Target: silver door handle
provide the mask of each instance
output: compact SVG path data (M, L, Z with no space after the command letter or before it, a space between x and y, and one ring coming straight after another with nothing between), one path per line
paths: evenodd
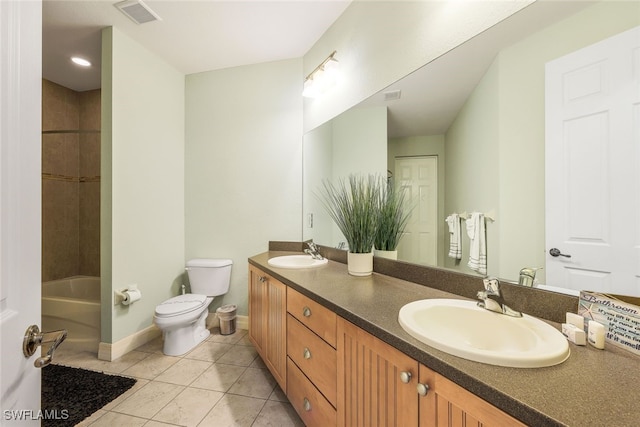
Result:
M549 250L549 254L554 257L563 256L561 257L571 258L571 255L561 253L561 251L557 248L553 248Z
M34 363L35 368L43 368L52 362L54 353L57 348L67 337L67 330L60 330L41 333L37 325L30 325L26 331L23 342L23 353L26 358L31 357L36 351L36 349L44 343L53 343L45 356L38 358Z

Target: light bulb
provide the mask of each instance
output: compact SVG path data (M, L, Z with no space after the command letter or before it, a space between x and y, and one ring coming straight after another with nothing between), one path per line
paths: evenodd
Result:
M87 60L83 58L73 56L75 57L71 57L71 61L78 65L85 67L89 67L93 64Z

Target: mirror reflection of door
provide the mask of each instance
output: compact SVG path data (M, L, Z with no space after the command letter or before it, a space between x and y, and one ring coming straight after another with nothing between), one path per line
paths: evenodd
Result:
M398 157L395 161L395 185L407 191L407 199L413 208L410 218L398 248L398 258L410 262L437 265L437 200L438 176L437 172L438 164L436 156L425 156L423 157Z
M640 26L548 63L546 68L546 207L547 279L549 283L564 283L566 288L610 292L614 283L617 294L640 295L640 73ZM549 255L550 248L556 248L571 257Z

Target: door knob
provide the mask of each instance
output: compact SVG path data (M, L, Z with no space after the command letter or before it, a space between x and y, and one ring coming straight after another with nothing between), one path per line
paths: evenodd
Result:
M305 397L303 400L303 406L304 410L308 412L311 411L312 407L310 401Z
M563 256L561 257L571 258L571 255L561 253L561 251L557 248L552 248L549 250L549 254L554 257Z
M46 356L40 357L34 362L34 366L41 369L51 363L54 353L57 348L67 337L67 330L60 330L49 332L40 332L38 325L31 325L26 330L23 342L23 353L26 358L31 357L36 351L36 349L44 343L53 343L47 352Z
M417 383L417 391L420 396L426 396L430 388L428 384Z

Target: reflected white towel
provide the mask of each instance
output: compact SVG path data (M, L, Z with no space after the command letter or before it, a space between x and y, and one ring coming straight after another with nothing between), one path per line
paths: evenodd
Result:
M447 222L449 228L450 238L450 247L449 251L448 256L455 259L462 259L461 229L460 218L457 213L453 213L447 217L445 221Z
M467 233L470 239L470 249L468 266L473 270L478 272L486 276L487 270L486 232L485 223L485 218L483 213L473 212L470 217L466 222Z

